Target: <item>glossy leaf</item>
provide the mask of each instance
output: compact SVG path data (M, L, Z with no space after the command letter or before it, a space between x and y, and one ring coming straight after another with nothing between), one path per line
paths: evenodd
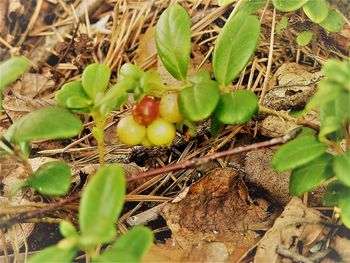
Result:
M259 10L260 9L264 8L264 7L266 4L266 0L243 0L241 4L238 8L236 15L245 14L247 15L252 14Z
M291 195L299 196L306 192L310 191L314 189L318 186L325 182L333 176L333 172L331 168L331 162L333 158L330 154L324 154L309 162L304 165L293 170L290 179L290 183L289 190Z
M258 110L258 99L255 93L245 90L236 91L224 94L221 95L219 102L214 114L217 119L221 122L225 124L242 124L248 122L254 115Z
M300 8L308 2L310 0L272 0L274 7L278 10L285 12L289 12L294 11Z
M153 233L146 227L136 227L131 230L117 239L117 241L113 244L111 248L106 251L99 259L99 262L103 260L106 261L120 262L122 261L117 259L122 256L127 258L128 256L132 256L136 262L139 262L144 254L145 254L152 244L153 242Z
M336 181L331 183L326 187L323 200L323 204L326 206L334 206L338 205L340 200L342 197L346 197L350 192L350 188L346 186L338 181Z
M210 80L203 80L197 83L194 83L193 86L187 87L180 92L179 101L179 107L181 114L191 121L199 121L204 119L208 117L212 114L216 107L219 100L219 94L220 94L218 85L215 81L208 79Z
M81 233L82 233L81 242L87 245L95 245L108 242L114 238L116 233L115 224L123 206L125 191L125 185L124 170L119 166L115 164L111 165L107 165L99 170L92 178L85 189L82 195L79 212L79 221Z
M72 223L68 221L61 221L59 225L59 229L62 236L67 238L70 237L74 236L78 236L78 235L77 231Z
M142 76L144 73L144 72L141 68L136 65L130 63L126 63L122 65L122 66L119 73L119 79L117 80L122 80L126 78L131 78L135 80L135 81L139 81L139 80Z
M342 183L350 187L350 150L347 151L347 152L343 154L336 157L334 161L334 165L333 167L335 174Z
M179 80L184 80L187 76L188 67L190 59L191 41L190 19L185 9L178 4L174 4L165 10L160 17L156 27L156 43L158 54L165 67L173 77Z
M310 0L303 6L303 10L310 20L314 22L315 23L319 23L323 21L328 15L329 11L328 6L326 0Z
M24 57L13 57L0 63L0 93L3 89L3 88L11 83L15 80L22 74L26 71L29 66L29 60Z
M26 186L31 187L35 189L39 192L45 195L56 196L61 196L67 194L70 187L72 178L71 171L69 165L64 162L58 161L55 161L46 163L39 168L35 173L26 180Z
M214 74L216 79L220 85L227 85L234 80L246 65L254 53L258 42L260 30L260 21L254 16L248 16L242 13L241 15L235 16L226 23L219 35L213 53L213 64Z
M99 93L103 93L106 89L108 85L111 73L109 68L108 65L104 64L99 64L95 63L87 66L84 70L82 76L82 84L84 89L86 93L90 98L94 100L95 99L97 94Z
M11 138L11 141L16 143L42 139L64 139L73 137L79 134L82 128L82 124L80 120L68 111L66 109L55 107L47 107L35 111L28 114L13 125L7 132L8 137Z
M312 31L304 31L300 33L299 34L297 37L297 42L299 46L305 46L309 44L312 39L313 34Z
M345 195L341 196L341 197L339 201L339 206L341 210L341 220L344 225L348 228L350 228L350 196L349 192Z
M272 159L272 166L275 170L280 172L290 170L301 166L308 163L314 159L320 156L326 151L327 147L326 145L320 142L314 137L301 137L287 143L279 148L275 154Z
M44 263L42 262L49 263L58 263L56 262L65 263L71 263L73 260L77 252L76 249L70 249L66 250L62 249L57 246L50 246L52 247L48 247L31 257L29 259L28 263Z
M161 91L164 86L164 84L160 76L157 72L150 70L151 71L147 71L145 74L144 73L140 79L140 87L145 94L152 94L153 90L155 92Z
M81 83L82 82L69 82L65 84L64 84L60 90L56 93L55 98L58 104L63 107L70 109L78 110L78 112L80 108L82 112L84 112L89 111L89 107L92 106L93 102L88 96L85 92Z
M320 24L323 28L330 32L340 32L343 28L344 24L344 20L342 16L337 12L334 10L330 10L332 11L329 11L328 15Z

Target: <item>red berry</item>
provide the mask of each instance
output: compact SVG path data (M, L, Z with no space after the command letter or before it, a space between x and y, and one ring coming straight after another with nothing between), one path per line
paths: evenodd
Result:
M143 125L147 125L151 123L158 117L159 109L159 100L151 97L145 97L136 105L135 105L132 111L133 116L135 120L139 123Z

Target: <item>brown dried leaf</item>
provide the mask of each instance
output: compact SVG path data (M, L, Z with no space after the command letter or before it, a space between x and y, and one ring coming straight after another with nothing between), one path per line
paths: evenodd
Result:
M42 74L29 73L25 73L20 81L16 82L13 86L13 91L23 96L34 98L43 93L51 89L55 86L55 82L51 79L47 77Z
M139 40L139 46L136 52L137 53L136 64L141 65L142 65L152 56L156 54L157 52L156 48L155 35L155 31L156 33L155 27L151 27L147 29L147 30L144 34L140 35ZM153 65L152 69L156 69L156 65Z

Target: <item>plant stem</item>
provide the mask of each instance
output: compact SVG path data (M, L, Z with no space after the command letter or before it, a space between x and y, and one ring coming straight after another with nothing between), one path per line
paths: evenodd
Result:
M106 118L100 115L99 111L96 111L92 113L92 116L95 122L95 126L96 125L93 130L93 134L97 141L98 147L99 162L101 167L105 166L104 165L104 129Z

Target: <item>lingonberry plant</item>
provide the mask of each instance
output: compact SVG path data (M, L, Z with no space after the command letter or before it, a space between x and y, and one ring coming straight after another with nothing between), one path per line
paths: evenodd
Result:
M290 194L299 196L314 189L325 182L327 186L324 198L324 204L338 206L340 209L341 218L345 226L350 227L350 127L350 62L346 61L342 62L335 60L329 60L324 67L325 79L319 83L317 92L307 105L305 110L320 109L321 128L317 136L314 131L305 130L294 140L280 147L273 158L272 165L277 171L283 171L292 170L290 182Z

